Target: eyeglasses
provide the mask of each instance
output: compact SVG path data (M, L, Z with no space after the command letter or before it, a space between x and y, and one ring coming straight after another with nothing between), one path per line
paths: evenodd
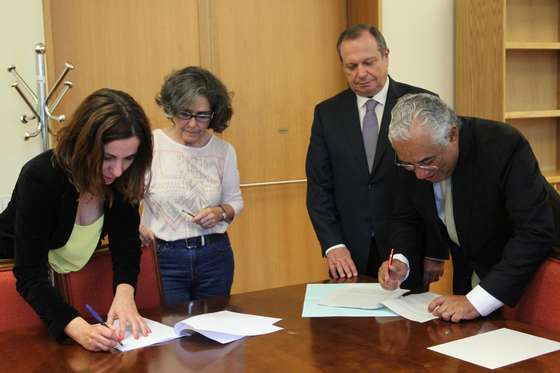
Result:
M194 118L197 122L202 123L206 123L210 122L213 117L213 112L203 112L193 113L188 111L184 111L176 114L175 117L180 120L184 121L188 121Z
M435 165L428 165L415 163L411 163L401 162L397 157L396 152L395 155L394 161L395 165L403 168L408 171L414 172L417 169L425 171L434 171L439 169L439 167ZM430 159L433 160L434 158Z

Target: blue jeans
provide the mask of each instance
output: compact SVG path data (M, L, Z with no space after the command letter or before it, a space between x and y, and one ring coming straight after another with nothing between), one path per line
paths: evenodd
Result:
M212 240L207 240L205 245L193 248L189 248L186 240L169 241L157 240L156 248L164 294L165 303L170 304L187 302L191 300L202 299L214 296L229 296L233 280L234 266L234 258L228 235L225 233L212 235Z

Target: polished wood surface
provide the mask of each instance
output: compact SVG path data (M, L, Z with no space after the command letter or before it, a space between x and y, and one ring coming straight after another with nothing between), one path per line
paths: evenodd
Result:
M197 334L167 343L125 353L90 353L75 345L60 345L48 340L44 328L36 328L0 333L0 349L3 353L5 367L10 367L10 372L105 372L124 371L147 372L352 372L479 372L487 369L428 350L430 346L504 327L559 341L560 334L514 321L504 321L497 317L456 324L438 320L421 324L397 317L385 318L301 318L306 285L291 286L194 302L190 308L192 315L226 309L233 311L283 318L278 324L285 330L266 335L247 338L225 345L209 340ZM555 372L560 363L560 352L555 352L496 370L504 372ZM145 312L145 316L171 325L187 317L187 305L179 305Z

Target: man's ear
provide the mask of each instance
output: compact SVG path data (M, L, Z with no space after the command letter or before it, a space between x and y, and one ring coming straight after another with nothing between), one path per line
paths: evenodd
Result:
M458 140L458 126L453 124L449 131L448 135L448 139L450 143L452 143Z

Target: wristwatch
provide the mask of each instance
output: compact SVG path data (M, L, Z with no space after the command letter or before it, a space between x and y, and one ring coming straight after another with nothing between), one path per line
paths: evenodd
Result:
M225 208L224 209L223 205L219 205L219 206L222 211L222 220L225 221L227 220L227 214Z

